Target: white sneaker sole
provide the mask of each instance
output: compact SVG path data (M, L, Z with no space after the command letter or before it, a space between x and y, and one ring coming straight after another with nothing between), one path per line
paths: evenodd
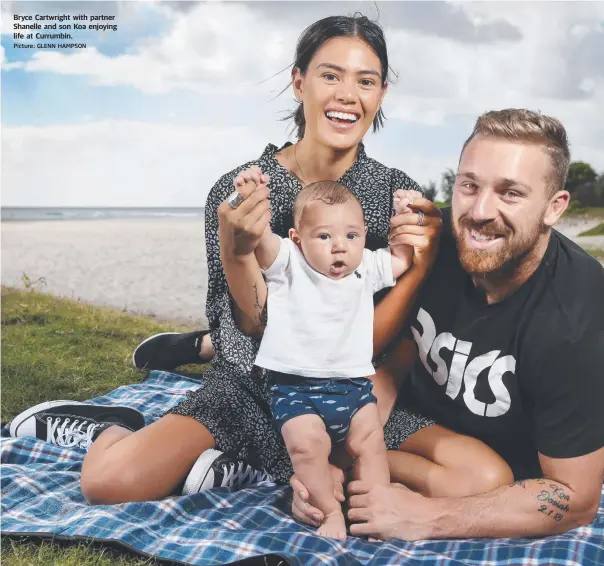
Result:
M44 402L30 408L16 416L11 422L9 429L9 433L11 437L17 437L20 426L32 416L38 412L52 408L59 405L69 404L70 405L82 405L86 403L68 400L56 400L58 401Z
M137 370L144 371L144 368L138 368L135 362L135 357L138 350L145 344L151 340L159 336L171 335L182 334L178 332L165 332L163 333L159 333L152 336L146 339L137 346L132 356L132 363L133 365Z
M202 453L192 468L187 477L182 491L183 495L191 495L214 487L213 480L206 485L206 481L212 470L212 464L223 452L213 449L208 449Z

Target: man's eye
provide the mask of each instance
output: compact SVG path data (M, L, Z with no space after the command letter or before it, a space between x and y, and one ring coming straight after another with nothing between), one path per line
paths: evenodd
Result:
M511 190L506 190L508 191L504 191L503 196L506 198L511 199L515 199L520 197L519 193L516 192Z
M331 73L326 73L323 75L323 79L324 78L331 81L332 80L336 80L337 78L337 76L335 74Z

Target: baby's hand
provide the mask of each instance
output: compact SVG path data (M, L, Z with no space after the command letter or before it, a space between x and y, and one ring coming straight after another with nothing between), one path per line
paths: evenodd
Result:
M240 172L234 180L234 184L236 189L244 186L248 184L253 184L253 189L262 184L266 185L269 181L269 175L264 175L258 166L252 166ZM252 189L252 185L248 188Z
M408 205L412 204L415 199L421 197L422 193L416 190L408 190L398 189L394 194L393 199L394 207L397 215L407 212L412 212Z

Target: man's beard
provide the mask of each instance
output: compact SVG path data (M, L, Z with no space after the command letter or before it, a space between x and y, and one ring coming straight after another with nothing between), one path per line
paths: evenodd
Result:
M547 230L547 226L543 222L545 211L538 223L530 232L514 238L512 230L504 225L500 227L493 221L486 223L477 223L466 217L461 217L458 221L459 227L455 221L452 222L453 233L456 241L460 262L465 271L474 275L490 275L512 273L521 265L523 261L535 248L541 235ZM474 229L482 235L502 235L503 244L498 244L496 251L480 250L475 249L468 244L464 233L466 229L470 230Z

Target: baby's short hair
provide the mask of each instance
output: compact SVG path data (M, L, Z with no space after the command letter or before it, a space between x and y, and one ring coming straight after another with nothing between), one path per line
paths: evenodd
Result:
M329 205L336 204L342 204L352 200L356 201L359 205L363 213L363 210L359 200L349 188L339 182L326 180L328 181L318 181L305 186L296 196L293 207L293 213L294 227L298 229L305 207L313 201L321 201Z

